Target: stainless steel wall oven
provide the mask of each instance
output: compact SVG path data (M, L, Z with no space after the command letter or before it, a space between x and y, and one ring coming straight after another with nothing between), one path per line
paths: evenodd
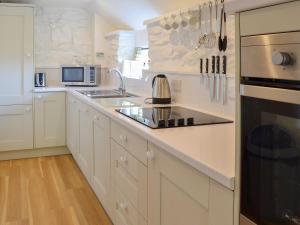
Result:
M241 95L241 166L241 210L240 225L293 225L300 224L300 63L300 32L290 32L265 35L242 37L241 42L241 85L240 89Z

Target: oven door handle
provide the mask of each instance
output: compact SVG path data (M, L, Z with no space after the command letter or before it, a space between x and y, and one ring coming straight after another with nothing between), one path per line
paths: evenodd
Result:
M265 87L250 85L242 85L244 84L240 85L240 95L250 97L275 101L288 103L300 105L300 91L298 90L294 90L278 88L269 87Z

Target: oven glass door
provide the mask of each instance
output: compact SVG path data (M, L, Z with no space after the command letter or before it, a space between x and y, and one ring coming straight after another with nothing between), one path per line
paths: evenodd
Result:
M292 104L260 99L249 97L242 97L242 133L242 176L241 199L241 211L242 215L259 225L293 225L300 224L300 106Z
M62 70L62 82L66 82L83 83L84 81L84 67L63 67Z

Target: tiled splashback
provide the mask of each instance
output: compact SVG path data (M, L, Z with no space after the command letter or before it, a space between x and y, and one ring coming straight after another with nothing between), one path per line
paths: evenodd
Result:
M71 8L60 8L44 7L42 8L37 8L36 15L36 29L35 52L36 67L41 68L57 68L62 64L85 63L91 63L93 60L92 21L91 15L84 10Z

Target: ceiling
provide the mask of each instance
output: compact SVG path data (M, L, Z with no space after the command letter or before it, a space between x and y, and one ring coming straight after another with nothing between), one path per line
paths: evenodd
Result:
M194 5L204 0L2 0L2 2L28 3L35 4L39 6L62 7L69 7L84 8L93 12L95 12L101 15L115 25L120 28L143 29L143 21L149 19L156 17L164 13L179 9L180 8L186 8L192 5Z
M104 18L108 20L118 28L125 29L143 29L143 21L159 16L163 14L183 8L184 9L198 4L207 0L0 0L0 2L6 2L29 3L35 4L39 6L64 7L70 7L83 8L92 12L100 14ZM245 7L252 8L253 5L261 6L273 3L288 1L290 0L225 0L233 4L229 5L237 6L241 8Z

